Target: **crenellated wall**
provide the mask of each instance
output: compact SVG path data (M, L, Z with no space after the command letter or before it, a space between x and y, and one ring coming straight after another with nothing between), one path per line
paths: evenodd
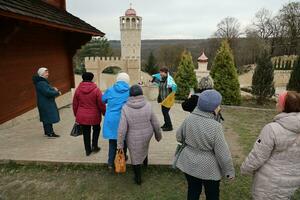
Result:
M135 57L128 58L108 57L86 57L85 60L85 66L87 71L94 73L95 77L95 81L100 89L104 90L108 88L111 84L111 80L110 79L107 83L105 74L102 73L104 69L108 68L113 66L121 68L121 70L129 74L130 78L130 83L132 84L136 84L140 82L141 80L140 62L139 58Z

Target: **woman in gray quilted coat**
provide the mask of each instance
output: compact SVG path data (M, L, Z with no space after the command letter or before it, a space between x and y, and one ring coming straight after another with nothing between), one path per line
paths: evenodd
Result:
M241 166L241 173L255 176L254 177L252 187L252 196L254 200L287 200L291 198L293 194L300 186L300 94L293 92L285 92L280 94L276 108L281 113L274 117L274 121L266 125L262 130L252 150Z
M135 177L135 181L139 186L141 183L141 164L148 165L148 154L149 144L154 132L156 141L160 141L162 137L159 123L151 107L150 103L146 101L143 95L142 88L138 85L133 85L130 89L130 96L126 104L122 107L121 118L118 131L118 149L122 149L124 144L125 139L130 153L131 163L133 166Z
M219 112L222 98L221 94L215 90L206 90L199 95L197 107L184 121L176 133L177 141L185 144L186 145L181 152L176 163L176 167L180 169L185 174L188 184L188 193L187 200L199 200L200 195L202 190L202 186L204 186L207 200L219 200L219 185L222 177L226 177L229 179L234 179L235 173L231 156L227 143L225 139L221 123L220 123L214 118Z

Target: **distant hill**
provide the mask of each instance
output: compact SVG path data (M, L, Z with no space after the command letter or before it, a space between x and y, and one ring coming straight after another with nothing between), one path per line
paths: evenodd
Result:
M175 39L165 40L142 40L142 51L141 53L142 65L145 63L151 51L153 51L154 55L160 63L163 60L159 60L160 51L161 47L168 46L166 49L178 48L182 49L186 49L192 53L193 59L196 68L197 66L197 58L199 57L203 50L208 58L208 65L210 69L210 67L220 44L220 39L212 38L208 39L181 39L173 40ZM234 42L233 53L234 57L237 68L254 63L257 56L259 54L260 42L251 38L239 38ZM115 56L120 56L120 41L116 40L109 41ZM278 45L274 55L272 56L278 56L285 55L284 49L282 46Z
M218 47L218 43L217 45L213 45L211 44L216 42L212 42L212 39L187 39L177 40L171 39L169 40L142 40L141 51L141 55L142 63L146 61L151 51L153 51L154 55L157 57L159 53L159 50L161 46L180 46L186 49L191 52L194 59L195 65L197 59L200 55L200 53L204 50L209 59L209 65L210 65L216 51ZM114 54L114 56L120 56L120 48L121 48L119 40L111 40L109 42L113 50Z
M147 59L147 58L151 51L158 51L161 46L166 45L178 45L183 46L189 50L193 52L197 52L199 55L201 51L202 53L203 48L208 44L210 40L208 39L199 39L175 40L171 39L173 40L142 40L142 56L141 54L142 59ZM120 41L118 40L111 40L109 42L113 50L114 50L117 54L119 49L120 52Z

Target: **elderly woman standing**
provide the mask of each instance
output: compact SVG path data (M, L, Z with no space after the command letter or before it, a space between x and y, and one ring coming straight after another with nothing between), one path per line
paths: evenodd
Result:
M279 95L279 100L276 107L279 113L274 119L274 121L268 124L263 128L250 153L241 166L241 173L244 174L254 175L252 190L252 197L256 200L289 200L300 185L300 94L293 92L285 92Z
M148 154L149 144L154 132L156 140L160 141L162 137L159 123L151 107L150 103L146 101L143 95L142 89L139 85L135 85L130 88L130 96L128 102L123 106L122 113L118 131L118 149L122 149L125 138L130 153L131 163L133 166L135 177L135 182L140 185L141 183L141 164L147 165L148 161Z
M37 74L33 76L33 82L35 86L37 98L37 105L41 122L43 123L44 133L44 134L50 138L56 137L60 136L56 134L53 129L53 124L59 122L60 120L58 109L55 100L55 98L62 94L61 93L56 87L52 87L49 82L48 80L49 76L49 72L47 68L42 67L38 69Z
M121 110L123 106L127 101L129 96L129 90L130 86L129 85L130 79L127 73L122 72L117 75L116 82L112 87L108 88L102 97L102 102L107 104L103 127L103 135L104 139L109 139L108 168L111 172L114 166L114 161L117 148L118 129L121 115ZM125 152L126 154L126 149Z
M185 175L188 183L188 193L187 200L199 200L203 184L205 189L206 199L211 200L219 200L219 186L221 177L226 177L229 179L233 179L235 175L232 159L223 131L222 126L215 118L220 110L220 106L222 99L220 93L215 90L206 90L199 95L197 107L184 121L176 133L177 141L185 144L185 146L179 155L176 165Z

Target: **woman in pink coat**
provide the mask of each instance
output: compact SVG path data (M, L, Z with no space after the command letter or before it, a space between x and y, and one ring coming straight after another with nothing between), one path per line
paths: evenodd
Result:
M252 150L241 166L241 173L253 175L252 196L254 200L289 200L293 194L300 186L300 94L293 92L284 92L279 97L277 105L277 109L279 113L274 119L274 121L266 125L262 130Z
M93 152L97 152L101 149L98 146L98 140L100 132L101 115L104 115L106 110L105 104L102 103L102 94L100 90L94 82L92 82L94 76L93 73L87 72L82 75L83 80L78 87L75 92L73 100L73 111L76 118L76 122L82 126L83 130L83 134L84 144L87 157ZM93 131L92 148L91 146L91 126L93 127Z

